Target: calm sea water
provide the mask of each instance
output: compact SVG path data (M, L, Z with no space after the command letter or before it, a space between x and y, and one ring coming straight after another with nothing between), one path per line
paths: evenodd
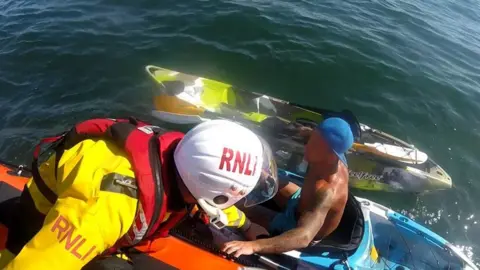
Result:
M233 83L244 88L304 104L334 109L348 108L354 111L363 122L406 140L425 151L450 173L455 185L454 189L418 196L355 192L407 214L425 224L463 249L478 262L480 257L480 182L479 144L480 102L480 2L473 0L455 0L289 1L244 0L190 1L34 0L2 0L0 4L0 143L0 158L19 163L29 163L33 146L41 137L59 132L78 121L97 116L115 117L132 115L148 117L154 85L143 70L145 65L152 64Z

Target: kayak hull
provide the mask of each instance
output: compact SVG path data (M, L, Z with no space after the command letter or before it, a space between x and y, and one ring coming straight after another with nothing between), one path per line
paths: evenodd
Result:
M367 199L356 196L356 200L360 203L365 222L365 232L361 244L355 253L348 257L348 263L354 269L403 269L407 270L414 269L478 269L476 265L447 240L411 219L391 209ZM284 177L300 186L303 182L303 177L287 171L282 171L279 177ZM331 262L317 254L309 262L316 262L317 266L328 267ZM306 256L300 253L298 257L302 259ZM340 267L337 269L345 269Z
M154 94L154 109L151 114L159 120L170 123L185 125L189 128L196 124L213 119L226 118L241 121L244 125L247 120L249 124L254 130L269 116L273 116L290 121L296 121L312 125L320 122L325 118L321 113L294 105L276 98L236 89L232 85L154 66L146 66L147 73L160 85L160 91ZM420 193L437 190L448 189L452 187L452 181L448 173L424 153L419 151L411 145L395 137L370 127L364 124L360 124L361 136L358 140L358 149L348 152L347 156L350 172L350 187L373 191ZM293 140L287 136L270 135L266 134L267 139L277 153L276 158L279 168L303 175L305 170L301 168L304 150L304 145Z

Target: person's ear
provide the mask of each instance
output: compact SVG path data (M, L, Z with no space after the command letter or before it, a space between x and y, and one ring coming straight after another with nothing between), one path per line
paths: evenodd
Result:
M314 130L311 134L307 144L306 143L305 150L305 154L304 154L306 162L313 163L322 162L325 158L325 144L321 136L318 132L319 131Z

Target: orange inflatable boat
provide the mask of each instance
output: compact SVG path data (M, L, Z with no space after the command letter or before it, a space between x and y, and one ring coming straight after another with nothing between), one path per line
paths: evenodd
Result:
M243 269L242 265L238 263L220 256L211 252L188 243L179 236L177 237L172 236L156 240L153 244L159 247L157 252L147 254L139 250L132 255L136 269L209 269ZM0 204L10 202L20 195L22 190L30 177L30 173L28 169L5 163L0 161ZM7 236L8 229L4 224L0 224L0 250L4 248ZM188 253L189 260L184 256Z
M134 269L148 270L177 269L301 269L309 270L314 269L402 269L406 270L427 269L451 269L478 270L478 268L470 259L451 243L435 233L405 216L390 209L367 199L356 197L350 195L338 228L333 233L320 242L302 250L295 250L276 255L254 255L235 258L223 253L217 248L222 242L238 239L236 233L227 229L218 230L206 225L195 215L187 218L171 230L169 237L155 240L152 244L157 252L147 253L140 246L127 252L134 264ZM30 173L27 168L0 162L0 222L8 225L11 207L30 177ZM4 248L9 226L0 225L0 250ZM288 177L293 181L295 174Z

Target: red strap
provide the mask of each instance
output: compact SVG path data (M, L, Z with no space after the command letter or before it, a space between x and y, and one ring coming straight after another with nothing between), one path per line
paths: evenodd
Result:
M93 119L87 120L76 125L75 127L75 131L79 134L87 134L93 136L99 136L103 135L108 128L115 123L129 121L125 119L105 119L101 118L103 119Z
M169 198L168 190L169 191L171 190L170 186L174 179L175 175L172 171L170 166L174 166L173 155L174 150L180 140L183 138L184 134L180 132L171 131L163 134L159 138L159 143L157 151L160 155L159 159L161 163L161 178L163 179L162 184L165 191L165 196L163 196L161 213L164 213L168 211L167 207ZM163 218L157 220L153 227L157 229L161 227L161 223Z
M169 234L169 230L171 229L178 224L180 220L182 220L187 214L187 210L180 212L174 212L169 216L168 220L161 224L157 232L158 232L157 236L160 237L167 237Z
M45 138L40 141L41 142L36 145L33 155L34 157L34 159L38 159L39 153L40 155L41 146L42 144L47 143L53 143L63 138L63 135L59 135L59 136Z
M125 149L131 159L136 178L137 178L137 184L140 191L139 196L140 202L144 204L144 211L149 224L153 215L154 206L152 207L155 203L155 186L152 174L152 170L150 162L149 140L151 136L143 132L136 130L129 135L125 144Z
M118 122L129 121L125 119L90 119L92 120L87 120L76 125L74 129L77 133L82 134L102 135L113 123ZM58 136L50 137L42 139L39 144L36 145L33 155L36 160L40 153L41 145L47 143L53 143L64 137L64 135L60 135Z

